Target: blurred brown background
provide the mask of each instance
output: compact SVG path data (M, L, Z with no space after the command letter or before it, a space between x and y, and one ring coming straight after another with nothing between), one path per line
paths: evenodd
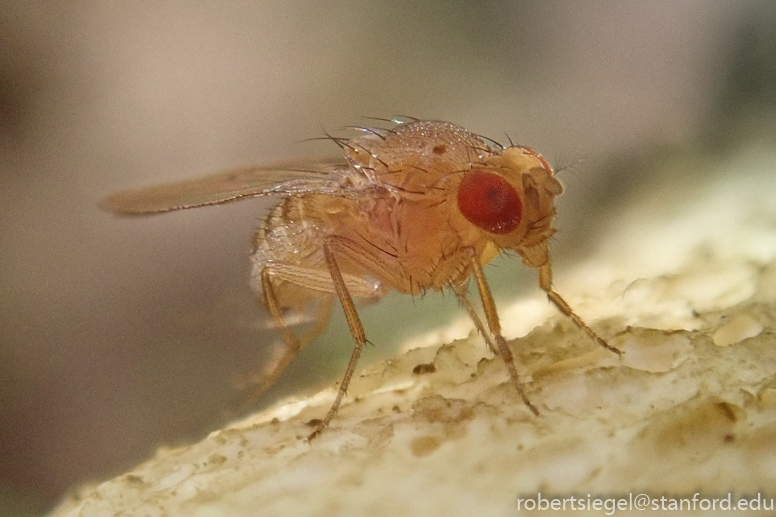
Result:
M96 209L95 202L110 191L203 174L227 167L337 152L332 144L299 141L354 124L370 124L362 117L406 115L447 120L505 142L504 131L515 141L535 147L556 164L573 166L561 176L568 190L561 202L556 252L560 269L594 245L598 223L633 188L650 184L643 165L667 152L719 152L745 138L773 136L776 99L776 4L768 0L726 1L691 0L587 1L311 2L194 2L6 1L0 1L0 515L39 514L77 484L114 475L148 457L156 447L193 440L242 413L229 410L240 396L234 385L262 364L262 346L274 340L247 285L249 237L268 206L264 199L143 219L117 219ZM377 345L363 358L364 365L410 334L444 321L457 308L451 297L428 296L425 301L393 297L363 312L368 334ZM298 358L277 387L260 403L337 380L352 345L337 316L332 331ZM536 289L534 272L514 279L515 289ZM503 263L498 274L519 275L519 264Z

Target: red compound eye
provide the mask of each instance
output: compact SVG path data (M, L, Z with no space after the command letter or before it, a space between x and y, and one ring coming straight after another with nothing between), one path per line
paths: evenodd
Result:
M506 234L517 228L520 224L522 212L522 205L516 189L504 178L498 174L481 170L472 170L465 175L459 188L457 198L459 210L471 223L482 229L495 234Z

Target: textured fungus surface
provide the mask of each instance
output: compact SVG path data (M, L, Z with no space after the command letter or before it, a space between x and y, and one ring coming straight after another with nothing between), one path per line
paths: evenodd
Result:
M529 394L542 416L533 418L508 381L505 368L476 335L447 344L413 349L388 362L369 366L353 381L348 397L332 427L310 445L303 439L311 430L305 423L324 414L335 393L333 388L310 398L284 404L217 431L198 443L175 449L160 449L155 457L122 476L82 489L55 509L56 516L156 515L356 515L516 515L516 498L556 495L628 497L628 493L688 497L699 491L705 497L759 493L776 498L776 275L776 157L752 151L718 166L716 180L687 193L672 183L635 203L610 225L598 251L574 270L559 273L557 282L581 315L625 353L622 360L589 342L573 325L534 297L520 300L501 314L506 328L516 336L528 321L534 329L511 343Z

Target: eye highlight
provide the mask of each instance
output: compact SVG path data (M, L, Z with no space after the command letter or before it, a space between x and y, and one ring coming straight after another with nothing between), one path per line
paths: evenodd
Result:
M511 232L519 226L522 214L522 204L516 189L503 177L495 173L476 169L466 173L458 190L457 199L459 210L471 223L482 229L495 234L505 234Z

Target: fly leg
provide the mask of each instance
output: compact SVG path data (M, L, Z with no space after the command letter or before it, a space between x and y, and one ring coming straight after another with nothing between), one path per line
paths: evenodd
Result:
M367 341L363 327L352 299L351 291L348 281L349 275L342 275L336 256L358 265L368 272L383 280L387 284L392 287L402 284L406 280L401 276L399 265L391 262L390 258L382 259L376 256L370 251L349 239L337 236L328 236L323 243L324 255L334 289L340 301L351 333L355 342L355 346L345 372L335 399L330 409L315 431L308 436L308 441L317 437L328 425L337 412L346 392L353 375L362 350Z
M572 320L576 326L586 333L591 339L601 346L621 357L624 352L610 345L594 331L579 317L562 297L552 289L552 277L551 262L548 255L546 263L539 268L539 280L541 289L545 291L549 299L561 312Z
M270 267L265 267L261 273L262 288L264 304L271 316L274 327L281 337L285 345L282 349L276 351L269 364L256 378L257 380L250 395L241 405L249 405L257 399L272 385L301 349L318 336L325 328L330 317L332 305L332 297L328 296L322 300L315 317L313 327L299 339L286 323L271 280L272 275Z
M494 343L487 328L485 326L468 299L465 285L453 285L452 288L454 291L460 302L467 312L474 324L480 334L486 342L490 350L495 354L499 354L498 349Z
M331 274L327 271L280 263L272 263L261 269L260 277L264 304L270 314L274 327L281 337L285 345L271 360L269 366L259 376L259 381L244 404L250 404L271 386L302 348L315 338L325 329L330 317L335 289ZM277 297L273 278L324 293L331 293L322 300L314 321L313 328L300 338L289 328L283 316L283 308ZM379 296L379 289L375 284L350 275L345 275L344 281L348 289L358 296L367 297Z
M265 302L276 326L288 345L288 350L282 360L284 366L289 362L302 346L298 338L286 326L282 316L282 308L276 296L270 278L275 278L316 291L336 294L340 301L355 345L337 394L329 411L308 440L314 439L325 429L336 414L346 392L355 370L356 364L366 342L366 337L352 297L378 297L391 288L412 289L412 285L408 279L402 275L401 268L392 256L377 257L372 251L349 239L338 236L329 236L324 239L322 246L327 269L315 269L284 263L273 263L262 270L261 279ZM364 276L342 273L337 259L343 259L364 271ZM370 282L364 277L370 275L380 279L381 283Z
M355 342L355 347L353 351L334 401L328 412L315 431L309 435L308 441L313 440L326 428L331 420L336 414L346 392L362 350L366 342L366 336L351 295L347 288L338 264L334 254L334 248L338 248L336 238L327 238L323 244L324 255L336 293L341 303L351 333Z
M538 411L528 398L519 379L513 355L504 337L502 336L500 324L494 300L480 264L477 258L473 258L471 262L478 290L483 306L487 323L496 343L496 348L507 368L508 372L513 384L524 403L531 411L536 416L540 415ZM476 325L479 318L474 320Z
M301 337L301 345L303 347L318 337L326 328L330 319L333 306L333 296L327 296L322 300L314 321L313 327Z

